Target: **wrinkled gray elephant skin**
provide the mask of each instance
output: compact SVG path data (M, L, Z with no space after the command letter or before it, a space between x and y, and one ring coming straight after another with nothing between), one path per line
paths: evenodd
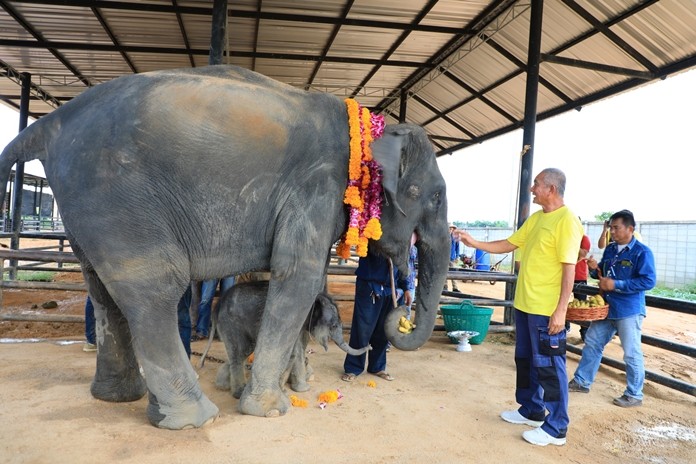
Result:
M214 323L227 352L228 361L219 368L216 383L217 387L224 390L230 390L235 398L240 398L246 382L245 370L245 361L254 350L268 291L268 282L259 281L238 284L226 291L220 299L217 310L214 314ZM306 351L310 335L327 350L329 338L343 350L355 356L365 353L369 347L353 350L343 338L343 328L336 304L328 294L321 292L317 297L293 347L288 367L280 381L281 386L288 382L295 392L304 392L310 388L307 382L313 372L307 361Z
M342 203L348 179L349 129L345 103L333 95L301 91L240 67L216 66L128 75L93 87L23 130L0 154L0 178L6 182L14 162L41 159L73 249L80 260L89 291L94 301L98 327L97 367L91 390L94 397L109 401L132 401L149 392L148 419L158 427L177 429L202 426L216 417L219 409L202 393L177 333L176 310L178 300L191 281L223 277L261 269L270 270L271 278L255 351L255 362L240 401L241 412L258 416L277 416L286 413L291 403L277 381L288 364L292 347L325 278L328 252L347 227L347 207ZM372 144L375 159L382 165L385 200L381 217L383 237L369 246L390 257L402 272L407 272L409 240L415 230L419 255L419 285L414 332L401 335L394 323L388 333L395 348L413 350L425 343L432 331L448 265L447 191L425 130L413 125L394 125ZM144 368L145 380L138 373L138 363Z

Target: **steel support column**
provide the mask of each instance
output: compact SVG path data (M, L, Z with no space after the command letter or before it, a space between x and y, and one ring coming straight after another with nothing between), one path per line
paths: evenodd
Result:
M528 47L527 69L523 131L523 140L520 158L516 228L520 227L529 216L531 199L530 189L532 182L533 156L538 94L540 57L541 53L541 40L543 9L543 0L531 0L530 23ZM505 308L504 318L506 325L514 322L514 308ZM514 294L514 284L508 283L506 287L506 298Z
M405 89L401 89L400 94L400 104L399 119L399 123L405 123L406 121L407 107L407 92Z
M529 216L531 199L530 189L532 182L532 178L534 143L535 130L537 111L537 100L538 90L543 7L543 0L532 0L531 9L528 51L524 122L523 127L523 145L520 163L517 220L517 228L519 228Z
M12 199L12 234L10 248L14 250L19 250L21 226L21 220L24 173L24 162L17 162L15 170L14 189ZM20 77L21 87L21 91L19 127L19 132L25 129L28 125L31 79L31 73L21 73ZM10 260L10 268L9 277L13 281L16 277L17 260Z
M223 60L222 59L225 48L225 36L227 20L227 14L228 4L227 0L214 0L212 16L211 37L209 59L209 65L213 65L222 64Z

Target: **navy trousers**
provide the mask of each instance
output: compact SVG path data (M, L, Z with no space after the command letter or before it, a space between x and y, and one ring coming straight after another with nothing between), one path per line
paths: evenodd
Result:
M552 436L558 438L565 438L569 423L568 408L568 379L566 369L566 334L564 330L552 336L548 334L549 317L530 314L515 309L516 336L515 359L517 368L516 401L520 404L519 413L532 420L545 420L542 429ZM545 417L546 409L549 414Z
M360 348L365 346L369 343L373 347L368 353L359 356L347 355L344 362L344 372L359 375L365 370L365 361L367 356L367 372L374 373L386 370L386 353L388 342L384 329L384 323L386 316L393 307L393 303L389 288L386 295L375 293L369 282L358 278L356 282L355 299L349 345L354 348Z

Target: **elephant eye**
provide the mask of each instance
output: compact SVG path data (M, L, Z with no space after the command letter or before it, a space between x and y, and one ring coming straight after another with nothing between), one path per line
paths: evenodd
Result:
M438 191L434 193L432 197L432 202L435 207L439 208L442 202L441 197L441 193L442 192Z

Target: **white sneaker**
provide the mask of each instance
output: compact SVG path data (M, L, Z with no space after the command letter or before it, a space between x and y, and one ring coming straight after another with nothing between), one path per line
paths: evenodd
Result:
M529 419L521 415L516 409L512 411L503 411L500 415L503 420L510 423L527 425L533 427L540 427L544 421L538 421Z
M523 439L532 444L540 446L545 446L549 444L560 446L564 445L566 442L566 438L555 438L550 435L540 427L531 430L525 431L522 435Z

